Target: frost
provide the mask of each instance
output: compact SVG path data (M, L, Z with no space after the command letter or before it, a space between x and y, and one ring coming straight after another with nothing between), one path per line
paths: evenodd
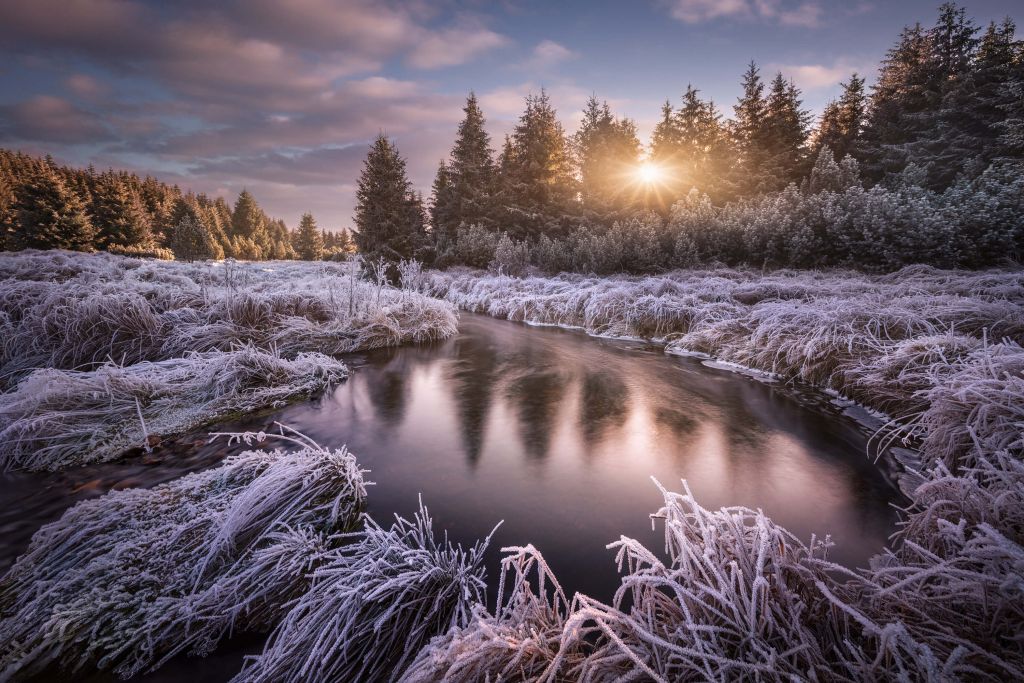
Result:
M227 351L247 343L290 359L304 350L330 354L446 338L457 332L457 317L451 305L420 294L367 283L350 276L350 264L299 262L281 262L272 273L251 264L225 263L222 268L174 262L146 262L103 254L72 254L64 252L23 252L0 255L0 388L12 385L35 368L87 369L111 361L121 365L183 357L188 352Z
M829 539L802 542L758 511L743 508L703 509L684 485L682 495L662 489L666 560L631 538L613 543L623 582L610 605L578 593L568 604L559 589L546 591L541 581L558 586L534 548L512 549L503 567L515 587L492 615L480 604L471 623L433 640L408 671L413 681L542 680L1018 680L1024 677L1024 416L1024 275L1021 271L949 272L915 265L881 278L851 273L780 272L767 276L738 270L682 271L657 277L596 279L570 275L520 279L462 272L432 273L426 288L467 309L534 323L583 326L592 335L665 337L667 353L705 353L722 361L813 384L833 395L893 416L878 436L919 446L917 454L898 447L889 451L902 470L901 485L911 501L888 548L862 570L845 569L828 562ZM536 578L524 580L530 567L537 567Z
M412 522L398 516L390 529L384 529L367 517L364 531L350 535L354 542L333 552L312 575L312 588L297 601L272 636L262 655L249 660L233 683L295 683L303 681L393 681L415 655L432 637L468 623L473 605L484 601L486 586L481 562L490 537L467 550L435 538L430 518L422 503Z
M226 352L191 353L181 358L122 367L110 364L91 371L37 370L20 382L15 390L0 395L0 462L7 467L55 470L69 466L113 459L127 449L146 444L147 436L177 433L230 415L276 406L296 396L312 394L344 379L349 374L344 363L319 353L299 353L292 361L248 347Z
M446 338L457 332L457 317L453 305L417 293L359 281L351 264L281 263L272 268L227 262L217 267L171 262L143 261L103 254L32 251L0 255L0 389L11 389L0 395L0 466L50 469L114 458L127 448L144 445L148 434L167 435L235 413L281 404L287 398L314 392L345 377L345 367L331 356L365 349Z
M356 524L366 495L363 473L347 450L328 451L300 436L284 437L300 447L292 452L255 450L228 457L222 465L149 489L128 489L79 503L34 535L30 547L0 582L0 679L23 678L58 667L70 673L93 665L125 677L154 668L179 652L207 653L232 632L269 628L281 618L289 602L305 592L310 574Z

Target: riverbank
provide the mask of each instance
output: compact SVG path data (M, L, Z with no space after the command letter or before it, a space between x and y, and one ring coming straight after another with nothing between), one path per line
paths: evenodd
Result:
M905 470L902 486L913 500L890 547L861 572L837 571L814 544L804 545L757 510L706 510L689 494L665 493L664 521L668 564L630 538L615 544L624 570L623 586L610 605L583 596L553 601L529 588L523 577L554 579L534 548L513 549L507 570L520 588L493 615L481 612L474 623L435 642L412 667L412 680L467 680L505 675L525 667L537 677L619 676L634 672L660 680L754 676L774 680L791 676L861 680L885 678L999 678L1024 676L1024 655L1014 635L1024 628L1024 440L1020 431L1024 418L1024 275L1021 271L955 272L914 266L886 276L820 272L682 271L654 277L505 277L466 271L429 274L427 290L468 310L525 322L580 327L594 335L662 339L666 352L698 353L830 390L894 417L882 438L917 444L921 460Z
M294 262L188 264L56 251L0 254L0 389L9 390L0 395L0 467L52 469L116 458L128 448L150 446L162 438L228 416L272 406L319 391L347 376L347 368L335 356L362 350L446 338L458 329L454 307L421 294L366 282L357 277L350 264Z

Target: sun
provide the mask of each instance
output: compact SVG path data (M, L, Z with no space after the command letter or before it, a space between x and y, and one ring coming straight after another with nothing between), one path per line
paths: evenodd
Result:
M636 170L637 179L642 183L650 185L660 182L664 177L664 171L658 166L648 162L643 162Z

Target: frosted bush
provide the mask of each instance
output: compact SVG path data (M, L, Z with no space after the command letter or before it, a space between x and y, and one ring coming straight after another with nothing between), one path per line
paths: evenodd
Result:
M481 563L489 538L467 550L435 538L430 517L422 505L412 521L400 517L386 530L367 517L364 531L351 535L352 544L338 548L312 575L312 587L293 606L272 635L263 653L248 661L234 683L297 683L303 681L376 681L395 680L423 645L435 636L468 623L473 605L485 601L486 584Z
M93 666L126 677L152 669L179 652L209 653L227 634L273 626L289 602L305 592L310 574L340 541L337 535L355 527L366 495L362 472L346 449L329 451L300 436L286 437L296 448L290 452L255 450L228 457L222 465L149 489L128 489L79 503L35 534L29 547L0 582L0 679L22 678L59 669L69 676ZM263 434L236 435L250 444L266 439Z
M279 406L296 396L312 394L344 379L349 374L344 363L319 353L300 353L291 361L249 346L226 352L190 353L186 357L122 367L110 363L90 372L47 369L34 371L13 390L0 395L0 460L4 467L54 470L69 466L114 459L128 448L147 446L148 438L177 433L238 413Z

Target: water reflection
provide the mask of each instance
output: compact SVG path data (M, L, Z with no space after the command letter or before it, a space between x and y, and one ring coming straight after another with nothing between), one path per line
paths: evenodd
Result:
M440 344L379 351L352 359L357 366L350 379L325 396L219 427L226 430L271 429L275 420L290 425L329 447L347 444L370 471L369 511L384 524L393 513L412 514L421 492L436 521L456 541L471 543L504 519L488 560L489 577L496 584L500 546L533 543L543 552L569 592L580 590L608 600L618 583L613 557L605 546L622 534L640 539L655 551L662 547L661 531L652 531L648 515L659 507L660 499L651 477L676 490L684 477L705 507L741 505L761 508L800 537L830 533L838 544L832 558L849 565L862 564L882 547L893 528L896 493L865 455L866 432L817 394L799 393L705 366L692 359L676 359L643 345L595 340L578 333L527 326L464 314L457 337ZM193 433L154 456L48 474L4 473L0 481L0 570L9 565L41 524L57 518L72 502L125 486L149 486L215 464L231 450L224 441L204 446Z
M674 489L684 477L706 507L741 505L761 508L803 538L831 533L838 544L833 558L857 565L882 548L893 527L895 491L865 456L866 431L819 399L704 366L692 359L674 359L643 345L595 340L579 334L464 315L459 336L442 344L369 353L348 382L318 404L290 407L277 417L327 444L347 443L371 471L370 511L381 516L412 511L419 493L455 539L469 541L486 533L498 520L505 519L496 544L535 543L572 590L583 590L609 598L618 580L607 544L623 534L639 538L656 550L661 547L660 531L652 533L648 516L661 502L651 477ZM498 563L496 552L491 561L492 579Z

